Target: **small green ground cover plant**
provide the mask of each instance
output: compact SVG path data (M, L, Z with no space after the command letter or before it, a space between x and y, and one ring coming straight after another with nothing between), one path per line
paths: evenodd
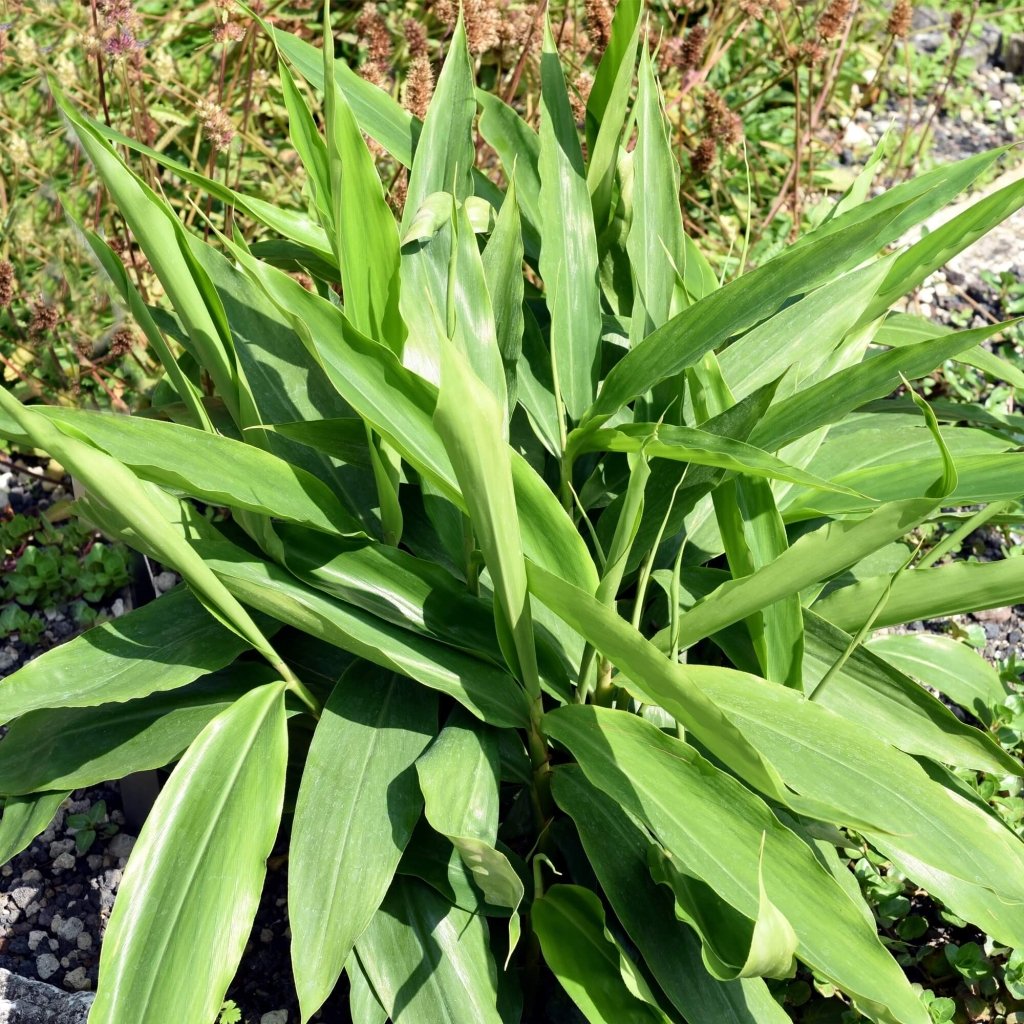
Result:
M3 571L0 581L0 641L13 635L27 645L35 645L46 628L46 613L67 607L76 626L93 626L97 617L96 605L126 585L130 578L130 555L124 547L101 540L93 530L78 521L51 523L45 516L9 513L7 518L0 517L0 553Z
M302 1019L343 998L354 1021L503 1023L540 1017L560 988L588 1021L785 1022L796 973L835 997L829 1009L887 1024L926 1024L947 1012L905 953L920 936L905 924L899 948L884 930L907 916L896 876L1009 949L1024 948L1024 844L991 804L1013 796L1024 765L997 742L968 693L955 694L988 730L963 722L916 680L945 691L929 674L872 649L876 629L1024 600L1024 559L940 564L979 505L1013 518L1023 489L1019 446L968 403L931 408L914 385L951 359L1003 376L1015 369L987 348L1003 324L950 333L888 314L894 301L1024 203L1024 182L1004 186L905 249L886 249L993 167L1000 150L936 169L868 200L869 170L807 236L749 272L722 282L682 226L676 165L640 2L620 0L589 98L581 141L553 32L544 25L537 132L495 94L476 89L464 25L459 21L423 122L337 60L327 17L323 49L273 27L292 143L308 174L307 208L276 207L191 170L192 185L236 212L233 232L187 228L116 146L167 159L80 112L50 83L69 125L160 279L167 303L147 304L98 232L82 232L166 371L144 418L24 404L0 390L0 435L48 452L83 483L82 518L182 574L182 587L39 658L0 684L4 860L38 835L71 789L177 762L128 863L103 946L93 1024L211 1024L223 1010L279 833L287 844L292 962ZM390 209L366 136L410 171L402 218ZM989 953L963 944L943 956L966 979ZM500 157L504 189L474 168L480 138ZM915 544L915 531L952 523L943 540ZM974 788L979 771L1001 781L990 794Z

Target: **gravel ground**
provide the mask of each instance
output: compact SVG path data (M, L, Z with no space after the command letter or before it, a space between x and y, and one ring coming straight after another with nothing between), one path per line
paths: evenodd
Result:
M135 840L127 824L117 783L72 794L49 828L28 850L0 869L0 969L49 982L71 992L92 990L96 982L100 944L126 861ZM228 995L242 1010L244 1024L286 1024L299 1020L289 968L284 843L279 841L242 967ZM978 276L978 269L1009 270L1024 280L1024 219L1019 219L995 237L980 242L945 271L932 276L908 307L939 322L950 322L952 315L971 309L971 323L956 326L978 326L1002 315L997 294ZM990 104L991 119L980 123L953 116L940 117L936 134L936 157L944 161L1019 139L1017 115L999 116L1003 108L1019 110L1022 89L1012 77L992 67L977 72ZM0 511L6 503L13 512L33 513L69 496L65 482L48 480L37 465L22 473L0 462ZM985 656L998 663L1013 655L1024 661L1024 605L957 618L959 628L981 627ZM60 609L49 620L41 641L31 649L15 641L0 641L0 678L11 673L28 659L71 636L77 629ZM853 163L903 111L858 115L847 132L845 159ZM88 810L102 799L112 834L80 853L66 816ZM984 559L1002 557L1003 536L988 530L968 538L964 554ZM344 1020L343 1000L338 994L314 1020ZM112 618L124 612L127 595L120 595L103 610ZM950 630L944 623L912 623L910 629ZM157 591L170 588L174 579L157 574Z

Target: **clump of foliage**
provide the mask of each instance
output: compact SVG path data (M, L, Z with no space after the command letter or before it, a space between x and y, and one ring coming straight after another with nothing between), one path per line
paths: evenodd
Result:
M4 851L31 840L69 789L177 762L130 859L106 935L92 1024L214 1022L245 945L286 807L293 966L302 1019L346 995L353 1019L497 1024L538 1015L559 986L589 1021L786 1021L775 991L799 969L846 1008L883 1024L924 1024L943 1010L877 926L901 918L898 900L874 913L842 857L856 849L865 888L892 871L1007 947L1024 947L1024 844L957 773L985 771L1013 783L1024 766L866 643L875 628L1021 601L1020 559L940 565L944 543L907 549L905 538L963 508L1021 499L1020 451L956 410L933 411L912 388L949 359L1003 365L980 345L1001 326L910 336L889 307L959 250L1024 204L1022 182L993 193L904 250L878 255L998 162L998 150L935 170L864 202L870 177L860 179L811 233L752 271L721 283L682 224L676 164L640 2L621 0L588 101L582 142L551 25L543 26L538 132L495 94L476 90L464 24L459 21L423 123L347 66L294 35L273 28L293 147L309 175L308 215L299 216L190 170L191 182L238 212L232 234L189 230L112 145L123 140L56 94L72 129L161 281L167 304L151 308L98 232L84 234L166 370L147 418L24 405L0 390L0 435L46 450L84 482L83 516L184 577L181 588L30 663L0 687ZM366 136L410 172L401 220L390 209ZM505 189L474 168L480 138L499 156ZM298 79L322 95L321 130ZM978 960L963 944L950 963L962 973Z
M78 521L52 525L44 515L8 514L8 518L0 518L0 551L4 573L0 577L0 640L15 634L25 644L34 644L46 628L45 612L69 606L72 616L79 625L92 625L96 617L94 606L127 584L130 578L129 554L123 546L100 541L94 530Z

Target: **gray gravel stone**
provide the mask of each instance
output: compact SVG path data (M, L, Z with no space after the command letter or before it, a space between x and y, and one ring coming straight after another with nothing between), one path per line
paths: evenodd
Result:
M60 967L60 961L51 953L47 953L40 956L36 959L36 968L39 978L45 981L57 972Z
M18 909L25 909L38 898L40 891L36 886L19 886L12 891L10 895Z
M107 846L107 854L112 857L119 859L127 859L129 856L136 842L136 838L130 835L123 833L119 833L111 838Z
M283 1009L269 1012L262 1015L260 1024L288 1024L289 1015L288 1011Z
M92 993L66 993L51 985L23 978L0 969L0 1024L87 1024L88 1013L93 1000Z

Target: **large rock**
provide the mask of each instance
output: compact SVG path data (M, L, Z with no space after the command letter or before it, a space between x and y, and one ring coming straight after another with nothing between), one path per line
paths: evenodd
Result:
M86 1024L93 997L93 993L68 993L49 984L24 978L0 969L0 1024Z

